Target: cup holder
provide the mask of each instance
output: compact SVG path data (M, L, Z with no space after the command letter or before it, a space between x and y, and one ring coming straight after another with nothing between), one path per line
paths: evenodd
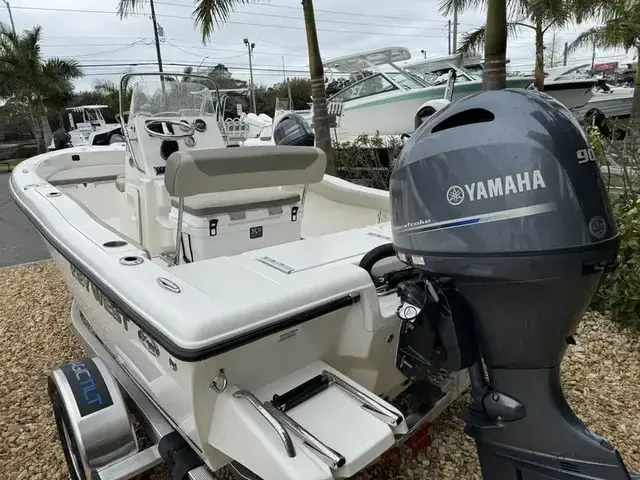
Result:
M133 266L141 264L144 261L142 257L136 256L127 256L120 258L119 261L122 265L129 266Z

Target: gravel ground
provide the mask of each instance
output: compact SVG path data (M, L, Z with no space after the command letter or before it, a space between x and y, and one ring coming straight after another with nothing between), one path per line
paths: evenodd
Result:
M0 479L35 480L68 478L62 453L58 443L46 391L46 375L55 365L82 355L67 324L71 299L51 261L26 266L0 270L0 429L2 437L0 452ZM564 385L572 407L591 429L608 439L620 449L629 469L640 471L640 343L599 315L588 313L576 338L578 345L571 348L564 366L563 375ZM415 459L408 456L402 456L372 467L359 475L357 480L408 479L480 479L473 443L464 435L461 422L457 416L465 401L463 397L447 410L432 427L433 444ZM160 470L151 475L154 480L167 479L166 472ZM228 477L223 472L219 478Z

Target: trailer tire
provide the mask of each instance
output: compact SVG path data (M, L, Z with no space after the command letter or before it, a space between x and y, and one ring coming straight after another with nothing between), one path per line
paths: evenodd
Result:
M593 109L588 112L585 116L585 121L588 125L590 124L598 129L603 136L610 139L611 132L605 115L597 109Z
M53 411L59 439L65 458L71 480L89 480L85 474L80 454L74 434L70 426L70 420L59 391L50 376L48 379L48 391Z

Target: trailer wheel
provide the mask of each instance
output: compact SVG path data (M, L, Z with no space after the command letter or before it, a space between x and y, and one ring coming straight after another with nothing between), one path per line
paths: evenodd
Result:
M53 411L58 434L69 472L70 480L87 480L83 464L74 434L70 426L69 417L59 392L55 384L49 376L48 381L48 390Z

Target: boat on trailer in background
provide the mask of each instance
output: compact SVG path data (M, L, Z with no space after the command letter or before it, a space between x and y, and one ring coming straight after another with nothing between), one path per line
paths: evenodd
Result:
M107 124L101 111L109 106L105 105L82 105L82 106L67 108L70 126L68 133L71 138L71 144L76 147L89 145L98 146L107 145L122 141L122 131L119 116L121 114L116 114L116 123L111 124ZM82 115L82 121L75 123L73 113ZM53 140L47 150L55 150L55 145Z
M424 445L425 429L469 384L466 371L424 374L421 378L407 378L399 368L400 300L395 288L416 272L390 255L389 193L356 185L325 174L325 154L314 146L297 146L296 128L288 129L284 144L236 148L225 146L207 78L190 75L190 82L166 81L167 73L126 74L121 81L121 93L128 86L133 92L127 123L122 122L126 145L76 147L43 154L24 161L11 177L10 189L15 202L41 233L72 294L71 325L87 356L56 368L49 377L49 393L72 479L128 479L164 461L170 465L176 478L204 479L229 464L244 478L289 480L347 478L374 462L386 452L409 441ZM141 450L129 413L139 420L154 445Z
M454 96L454 100L482 91L482 77L484 69L484 62L482 58L476 57L467 58L456 55L450 55L437 58L429 58L407 63L403 66L407 71L422 78L432 85L442 85L446 80L446 73L452 69L456 71L459 83ZM544 92L557 100L579 117L580 112L596 93L597 80L588 78L574 78L550 77L545 80ZM534 88L532 76L507 76L507 88Z

